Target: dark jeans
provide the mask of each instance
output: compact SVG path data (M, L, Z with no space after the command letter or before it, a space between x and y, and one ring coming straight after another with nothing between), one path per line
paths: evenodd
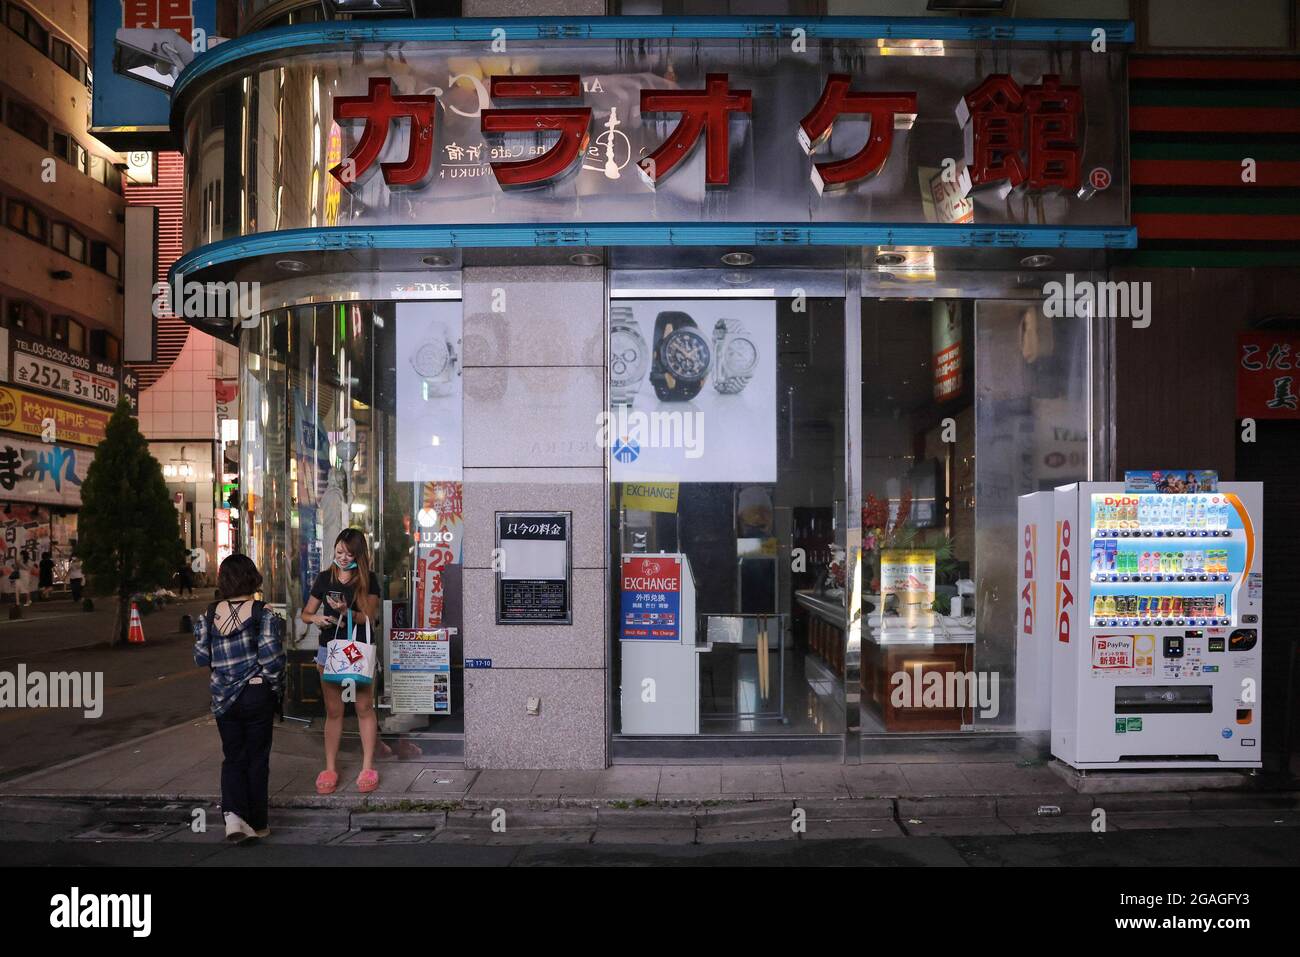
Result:
M269 772L269 765L276 700L269 683L264 683L247 685L226 713L217 718L224 756L221 775L221 811L236 813L256 831L267 828Z
M71 588L72 598L73 602L78 602L81 600L83 579L71 579L69 583Z

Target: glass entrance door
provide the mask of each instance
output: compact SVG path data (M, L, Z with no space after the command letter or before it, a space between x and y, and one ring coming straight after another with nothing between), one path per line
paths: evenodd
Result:
M1090 327L1086 318L1047 318L1035 301L945 299L863 301L861 329L861 417L859 451L861 494L860 632L849 640L860 656L862 753L873 753L872 737L902 732L953 733L974 730L1016 730L1016 697L1032 690L1016 684L1016 510L1019 495L1089 478L1092 463Z

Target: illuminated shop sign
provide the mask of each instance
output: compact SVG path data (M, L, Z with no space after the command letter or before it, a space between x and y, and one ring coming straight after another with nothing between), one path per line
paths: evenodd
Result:
M1021 86L1008 74L991 75L961 99L957 113L971 134L966 181L973 187L1002 183L1034 189L1079 190L1081 183L1081 143L1083 99L1078 86L1062 83L1058 75L1045 76L1040 83ZM707 73L702 89L682 90L641 89L638 94L641 117L672 113L681 116L666 138L635 164L644 182L652 189L687 160L703 140L705 184L721 188L730 184L730 121L734 114L749 116L754 110L752 91L732 88L727 73ZM917 92L852 91L853 76L836 72L828 77L818 100L792 131L808 156L827 144L835 121L842 116L864 116L870 121L865 143L849 157L812 163L810 176L819 193L876 176L890 157L896 128L910 129L917 116ZM335 97L332 117L340 124L363 120L363 130L348 157L329 171L345 187L366 179L382 153L392 124L405 119L412 125L404 159L379 164L388 187L424 186L433 172L437 95L394 95L392 77L370 77L366 95ZM493 175L502 189L543 185L579 167L589 146L593 109L588 106L536 106L529 108L493 108L479 112L480 132L484 137L512 133L558 133L558 140L543 152L517 161L488 161ZM488 80L492 102L581 100L584 92L580 76L573 75L493 76Z
M187 188L186 248L261 233L336 228L342 241L405 247L404 232L369 237L358 231L379 227L489 227L500 232L491 245L579 244L598 234L604 244L687 242L686 232L711 230L714 243L725 226L754 231L756 243L846 243L846 229L888 227L890 236L872 242L901 246L935 244L1029 245L1030 234L1047 246L1126 246L1133 242L1126 206L1124 55L1062 45L951 43L928 56L887 55L872 42L819 40L796 52L787 45L716 40L567 43L511 40L505 53L468 42L371 42L366 35L347 48L227 53L242 40L221 45L186 72L173 102L172 122L188 156L204 156ZM214 219L200 207L232 167L242 169L246 213ZM481 245L468 231L447 244ZM931 236L931 226L941 226L953 239Z

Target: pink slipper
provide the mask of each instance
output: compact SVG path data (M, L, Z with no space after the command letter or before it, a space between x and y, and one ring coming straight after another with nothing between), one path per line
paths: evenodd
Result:
M318 776L316 780L315 785L318 794L329 794L335 791L338 781L338 775L336 771L324 770Z
M377 771L373 769L368 769L362 771L358 776L356 783L359 791L364 793L376 790L379 784L379 775Z

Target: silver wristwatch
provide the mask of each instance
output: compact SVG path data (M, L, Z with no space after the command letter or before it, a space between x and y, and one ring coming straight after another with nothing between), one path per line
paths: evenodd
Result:
M641 387L650 363L650 349L633 317L632 308L624 306L611 307L610 348L610 395L613 404L630 405Z
M434 326L434 334L419 345L410 358L411 365L424 383L424 399L450 395L455 392L456 381L460 375L458 349L460 341L454 340L445 326L439 323Z
M758 354L756 346L741 322L736 319L719 319L713 328L713 351L715 364L713 382L716 391L722 394L736 394L742 391L751 379L757 366Z

